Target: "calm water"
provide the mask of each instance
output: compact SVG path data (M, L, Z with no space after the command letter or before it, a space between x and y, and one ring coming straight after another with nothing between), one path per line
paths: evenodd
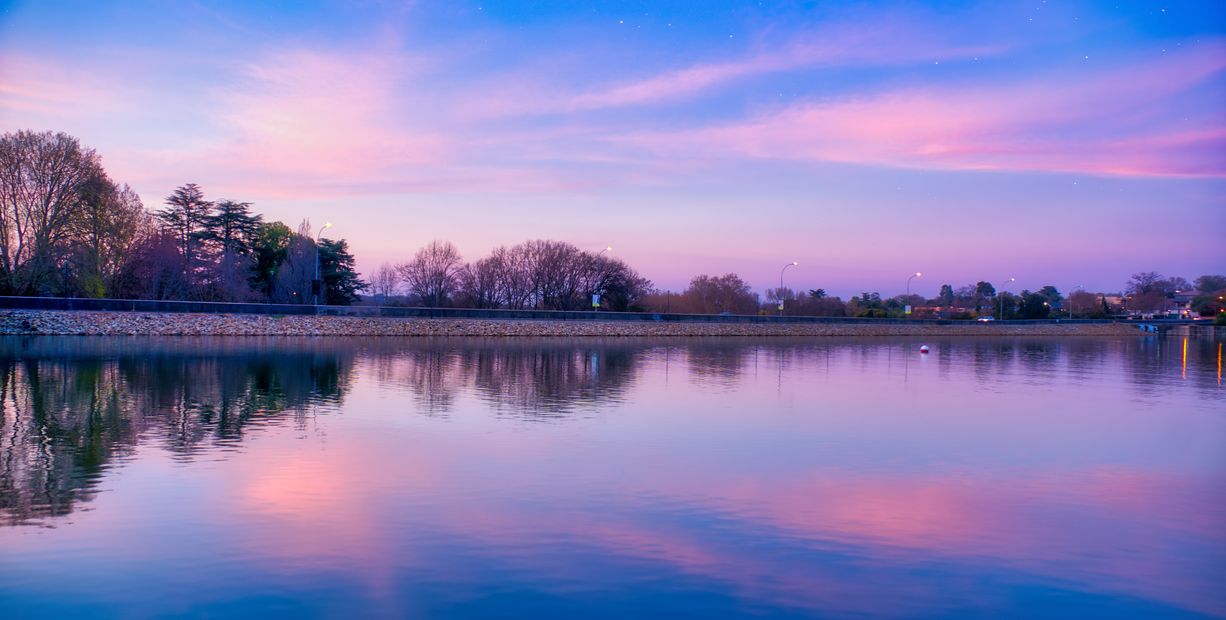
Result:
M542 617L742 616L1033 617L1218 617L1226 615L1226 410L1221 341L1172 338L1077 340L934 340L926 357L911 340L483 340L123 339L0 338L0 616L7 618L197 615Z

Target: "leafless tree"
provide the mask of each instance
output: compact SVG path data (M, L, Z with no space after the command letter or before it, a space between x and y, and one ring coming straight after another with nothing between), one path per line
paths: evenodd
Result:
M489 257L492 261L491 266L498 275L498 300L502 306L511 309L523 309L532 307L534 303L529 250L524 244L510 248L503 246L495 249Z
M111 294L118 298L167 299L188 299L192 294L191 284L183 278L185 270L178 240L171 234L154 227L150 232L141 236L134 242L128 255L119 268L115 278Z
M79 293L92 297L116 296L117 278L124 264L134 259L133 253L139 241L155 232L153 218L144 208L139 196L125 184L120 188L103 173L88 181L82 188L82 208L78 218L74 221L72 235L75 241L74 256L76 287Z
M653 288L652 283L640 275L620 259L606 255L583 252L583 259L586 266L584 273L584 295L598 294L603 305L607 310L624 311L634 309L642 309L641 303Z
M746 282L733 272L722 276L714 277L703 274L692 279L689 286L682 296L684 311L699 313L712 313L729 312L737 314L753 314L758 310L759 302L757 296Z
M447 304L450 297L457 287L457 276L463 262L458 251L450 242L436 240L419 250L412 260L397 267L397 270L412 294L417 296L423 305L430 307L441 307Z
M81 212L84 185L90 180L104 175L97 154L91 149L83 148L77 139L65 133L22 131L0 135L0 291L12 294L34 294L45 291L54 282L57 268L66 259L73 222Z
M458 286L458 300L461 305L476 308L498 308L501 304L501 288L503 272L503 266L497 256L489 256L461 268L457 274Z
M371 290L375 295L382 296L385 300L391 297L397 293L400 285L400 276L396 268L391 263L382 263L371 280Z
M588 293L585 277L590 267L590 258L575 246L564 242L544 240L534 240L522 244L534 305L542 309L557 310L578 309Z
M297 232L289 240L284 260L277 271L272 298L275 303L287 303L291 304L308 303L312 300L312 283L315 271L316 249L309 221L305 220L300 225Z

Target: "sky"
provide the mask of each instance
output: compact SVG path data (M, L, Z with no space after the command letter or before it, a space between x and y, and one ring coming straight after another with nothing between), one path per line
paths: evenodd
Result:
M472 261L496 247L538 238L562 239L594 252L607 247L661 287L679 290L696 274L738 273L759 290L778 285L781 267L789 262L785 285L846 296L869 290L898 295L916 271L910 290L933 297L941 285L988 281L1013 291L1053 285L1118 292L1133 271L1188 277L1226 272L1226 2L665 2L363 2L73 2L0 0L0 130L64 130L98 152L114 180L130 184L154 210L178 184L199 183L210 199L248 200L270 220L334 224L328 236L348 239L363 272L406 259L432 239L449 239Z

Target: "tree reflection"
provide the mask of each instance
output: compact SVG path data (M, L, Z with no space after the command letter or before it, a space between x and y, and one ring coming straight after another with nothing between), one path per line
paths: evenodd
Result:
M171 338L0 337L0 518L12 525L70 513L79 502L91 500L106 469L141 449L156 448L184 461L230 449L261 428L289 425L306 428L310 411L337 412L360 375L365 389L404 392L406 410L387 414L446 416L475 409L524 420L549 421L594 415L607 405L627 400L639 376L654 369L663 372L665 390L671 359L684 378L705 388L736 390L743 381L772 381L781 395L785 371L803 378L816 371L830 377L831 359L847 373L877 377L901 356L903 380L915 381L915 341L778 339L768 341L732 339L627 339ZM1220 398L1220 340L1188 341L1186 358L1172 358L1159 338L1107 340L966 339L935 342L936 377L962 389L1008 381L1085 384L1122 361L1131 389L1158 394L1176 384L1192 384L1212 398Z
M348 384L352 353L278 346L260 339L243 343L196 340L195 342L104 339L32 339L4 338L0 344L0 513L10 524L69 513L75 503L91 499L96 482L114 460L134 452L139 444L156 444L181 459L190 459L199 451L239 441L253 427L282 420L300 418L310 403L339 401Z
M199 454L236 445L255 429L270 425L305 424L306 412L318 405L335 408L350 389L358 358L379 384L411 392L418 414L449 415L461 393L473 394L497 411L531 419L559 418L600 402L616 401L630 383L638 360L650 345L625 341L521 340L496 342L466 339L402 341L397 339L187 338L131 339L113 338L0 338L0 516L12 525L69 513L77 503L92 499L101 476L118 460L144 446L159 447L181 460L191 460Z
M377 356L376 378L385 386L407 389L413 396L418 412L428 415L447 415L454 407L461 393L471 393L498 412L525 418L540 419L565 416L600 402L614 402L629 387L640 358L649 350L650 343L631 340L560 339L447 339L422 341L409 348Z

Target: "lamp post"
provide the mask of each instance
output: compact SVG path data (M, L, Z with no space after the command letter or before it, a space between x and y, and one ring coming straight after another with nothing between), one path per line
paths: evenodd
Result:
M905 303L906 309L906 314L909 315L911 314L910 309L909 299L910 293L910 288L911 282L914 278L923 276L921 272L916 272L909 276L906 282L906 291L907 303Z
M1005 290L998 291L1000 310L1000 320L1004 321L1003 320L1003 306ZM1004 284L1010 283L1015 281L1015 278L1009 278Z
M1069 319L1072 320L1074 312L1073 308L1072 297L1073 293L1082 288L1083 284L1078 284L1073 286L1070 290L1068 298L1069 312Z
M319 292L322 287L322 283L320 280L320 261L319 246L322 232L332 226L332 222L326 222L318 231L315 237L315 272L312 286L313 292L313 305L318 305L319 296Z
M597 312L600 304L598 289L594 288L592 292L592 311ZM596 256L598 258L606 252L611 252L613 249L611 245L598 252ZM593 285L595 286L599 286L598 282Z
M783 294L784 286L784 274L787 268L798 265L798 261L793 261L787 264L781 269L780 276L780 284L778 293L779 297L779 301L778 308L779 316L783 316L784 304Z

